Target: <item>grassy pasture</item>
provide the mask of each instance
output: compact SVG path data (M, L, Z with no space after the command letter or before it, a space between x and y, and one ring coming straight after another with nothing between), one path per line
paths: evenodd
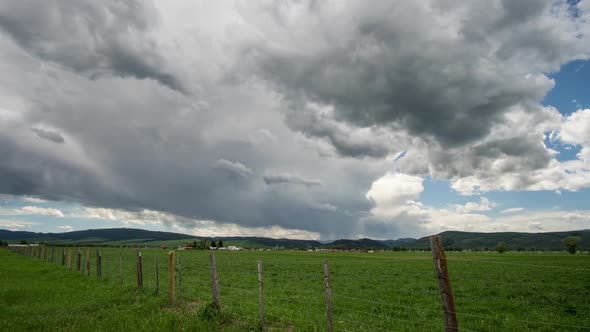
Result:
M263 260L266 326L273 330L318 331L326 331L322 260L327 257L330 261L334 331L440 331L444 328L440 299L429 252L345 253L278 252L264 251L216 252L222 308L219 314L210 310L211 298L208 251L176 251L182 262L182 304L171 305L168 299L167 251L158 249L142 249L144 284L143 290L136 290L135 249L102 249L103 257L102 278L96 277L95 248L91 248L91 277L42 260L28 258L0 249L0 331L39 330L144 330L253 331L258 329L258 292L256 260ZM590 256L542 253L447 253L461 331L590 331ZM158 255L160 275L160 296L154 295L154 255ZM123 288L119 279L119 256L123 259ZM56 262L61 262L61 248L56 248ZM110 261L106 280L106 256ZM75 271L75 254L72 261Z

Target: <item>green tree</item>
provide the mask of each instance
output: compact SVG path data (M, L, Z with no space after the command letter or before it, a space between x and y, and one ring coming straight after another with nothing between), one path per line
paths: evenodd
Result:
M581 239L580 237L576 236L568 236L563 240L563 244L566 246L567 250L570 254L575 254L577 250L577 246Z
M25 240L21 240L19 243L20 244L22 244L25 245L29 243Z
M507 251L507 248L505 242L500 242L496 245L496 249L495 250L499 253L503 253Z
M220 240L218 242L218 247L221 247L219 248L223 247L223 242L224 241Z
M214 240L212 240L211 243L211 247L217 247L216 241Z

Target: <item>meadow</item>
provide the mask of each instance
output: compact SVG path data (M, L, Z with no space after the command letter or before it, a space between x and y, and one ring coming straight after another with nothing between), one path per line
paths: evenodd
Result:
M257 260L263 261L265 313L265 330L326 331L326 319L323 259L328 258L330 267L334 331L444 331L443 311L430 252L331 253L327 252L251 251L216 252L221 308L218 312L212 304L209 258L207 251L175 251L181 259L182 284L181 299L171 304L168 294L168 250L142 248L143 288L137 289L135 249L102 248L102 277L96 276L95 248L90 248L91 273L77 272L74 254L72 271L61 265L61 248L56 248L55 264L36 258L28 258L6 250L0 250L0 331L43 330L99 331L106 330L138 330L259 331L259 316ZM449 268L460 330L471 331L589 331L590 324L590 255L557 253L448 253ZM154 256L158 256L160 294L155 293ZM123 264L123 286L120 279L119 261L121 256ZM82 271L85 258L82 254Z

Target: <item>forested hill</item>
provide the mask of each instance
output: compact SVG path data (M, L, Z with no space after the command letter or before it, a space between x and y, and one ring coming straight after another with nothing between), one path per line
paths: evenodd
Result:
M354 240L344 239L323 243L312 240L279 239L260 237L225 237L209 238L177 233L125 228L113 228L111 229L99 229L76 231L60 233L41 233L17 231L0 230L0 240L14 243L24 240L30 242L43 242L64 245L68 244L87 245L137 245L158 246L162 244L174 245L201 240L223 240L226 245L236 245L249 248L269 248L273 247L292 248L319 248L352 249L429 249L429 242L428 237L418 239L406 238L394 240L384 240L360 239ZM447 231L440 234L445 248L458 250L467 249L483 250L487 249L493 250L499 242L504 242L508 250L564 250L563 240L569 236L577 236L581 239L578 246L579 250L590 250L590 230L580 230L576 231L537 233L528 233L508 232L486 233Z
M475 249L479 250L487 248L493 250L499 242L504 242L508 250L564 250L563 240L569 236L577 236L581 239L578 245L579 250L590 250L590 230L579 230L577 231L556 232L534 233L508 232L484 233L453 231L447 231L440 234L443 244L446 248L461 249ZM430 248L428 236L405 245L410 248L423 249Z
M0 230L0 240L7 241L17 241L21 240L34 241L43 241L47 242L61 240L82 241L88 239L94 239L98 241L121 241L139 239L164 240L185 239L191 235L167 232L152 231L140 229L122 228L112 228L110 229L95 229L57 233L41 233L17 231Z

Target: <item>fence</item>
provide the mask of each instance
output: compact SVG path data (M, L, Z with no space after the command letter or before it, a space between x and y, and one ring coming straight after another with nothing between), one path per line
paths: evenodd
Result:
M113 249L78 248L18 247L14 250L29 257L61 265L73 271L70 261L77 251L76 272L127 287L135 287L164 297L168 296L171 305L189 305L195 301L209 301L216 310L229 310L246 319L248 326L256 325L265 330L285 329L322 330L436 330L457 331L461 325L461 330L509 330L519 326L524 330L590 330L590 305L586 300L590 294L590 269L575 266L522 263L515 261L495 261L491 259L471 259L467 256L454 256L448 260L440 244L440 239L434 237L431 242L432 256L430 264L424 255L405 256L391 260L374 259L369 255L355 257L334 255L327 261L322 257L302 258L305 254L287 252L257 260L247 263L233 253L219 253L220 264L211 250L207 256L191 257L194 252L168 252L146 250L154 259L147 259L138 248L131 257L130 252ZM560 278L571 288L565 290L572 302L557 302L561 295L549 300L535 294L542 290L537 284L541 283L549 293L559 291L546 281L550 278ZM168 287L159 288L161 264L168 273ZM119 274L109 272L109 257L119 260ZM551 304L552 310L543 311L539 303L545 300ZM453 269L452 289L448 263L461 268ZM572 315L572 319L554 318L562 314ZM491 306L504 306L499 315ZM524 310L540 312L531 316ZM264 256L264 252L250 254ZM435 280L431 279L434 266ZM66 260L58 259L60 253ZM80 265L86 268L80 272ZM540 277L543 272L549 276ZM503 289L511 291L502 294Z

